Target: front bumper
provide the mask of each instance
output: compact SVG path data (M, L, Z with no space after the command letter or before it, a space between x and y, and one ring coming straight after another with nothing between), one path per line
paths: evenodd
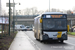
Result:
M26 31L26 29L22 29L22 31Z
M60 37L62 38L49 38L48 35L43 35L43 40L67 40L67 35L64 34Z

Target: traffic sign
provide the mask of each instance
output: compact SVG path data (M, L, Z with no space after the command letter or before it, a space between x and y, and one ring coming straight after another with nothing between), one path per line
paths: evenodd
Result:
M15 7L15 3L10 3L11 8L12 7ZM9 3L6 3L6 7L9 7Z

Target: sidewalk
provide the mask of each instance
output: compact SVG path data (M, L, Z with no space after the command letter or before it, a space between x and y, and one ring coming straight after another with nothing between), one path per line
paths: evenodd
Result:
M75 39L75 35L67 35L70 37L74 37Z
M36 50L34 48L27 38L26 34L24 32L20 31L19 31L13 41L8 50Z

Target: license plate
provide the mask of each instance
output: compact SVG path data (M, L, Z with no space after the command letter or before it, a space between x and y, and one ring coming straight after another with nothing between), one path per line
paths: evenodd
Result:
M59 39L57 38L52 38L55 39Z

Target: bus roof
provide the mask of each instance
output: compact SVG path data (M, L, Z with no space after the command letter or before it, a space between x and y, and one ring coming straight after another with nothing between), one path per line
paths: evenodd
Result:
M46 12L42 14L34 18L34 19L40 17L44 14L64 14L66 13L56 12Z
M44 13L42 14L63 14L65 13L57 12L46 12Z

